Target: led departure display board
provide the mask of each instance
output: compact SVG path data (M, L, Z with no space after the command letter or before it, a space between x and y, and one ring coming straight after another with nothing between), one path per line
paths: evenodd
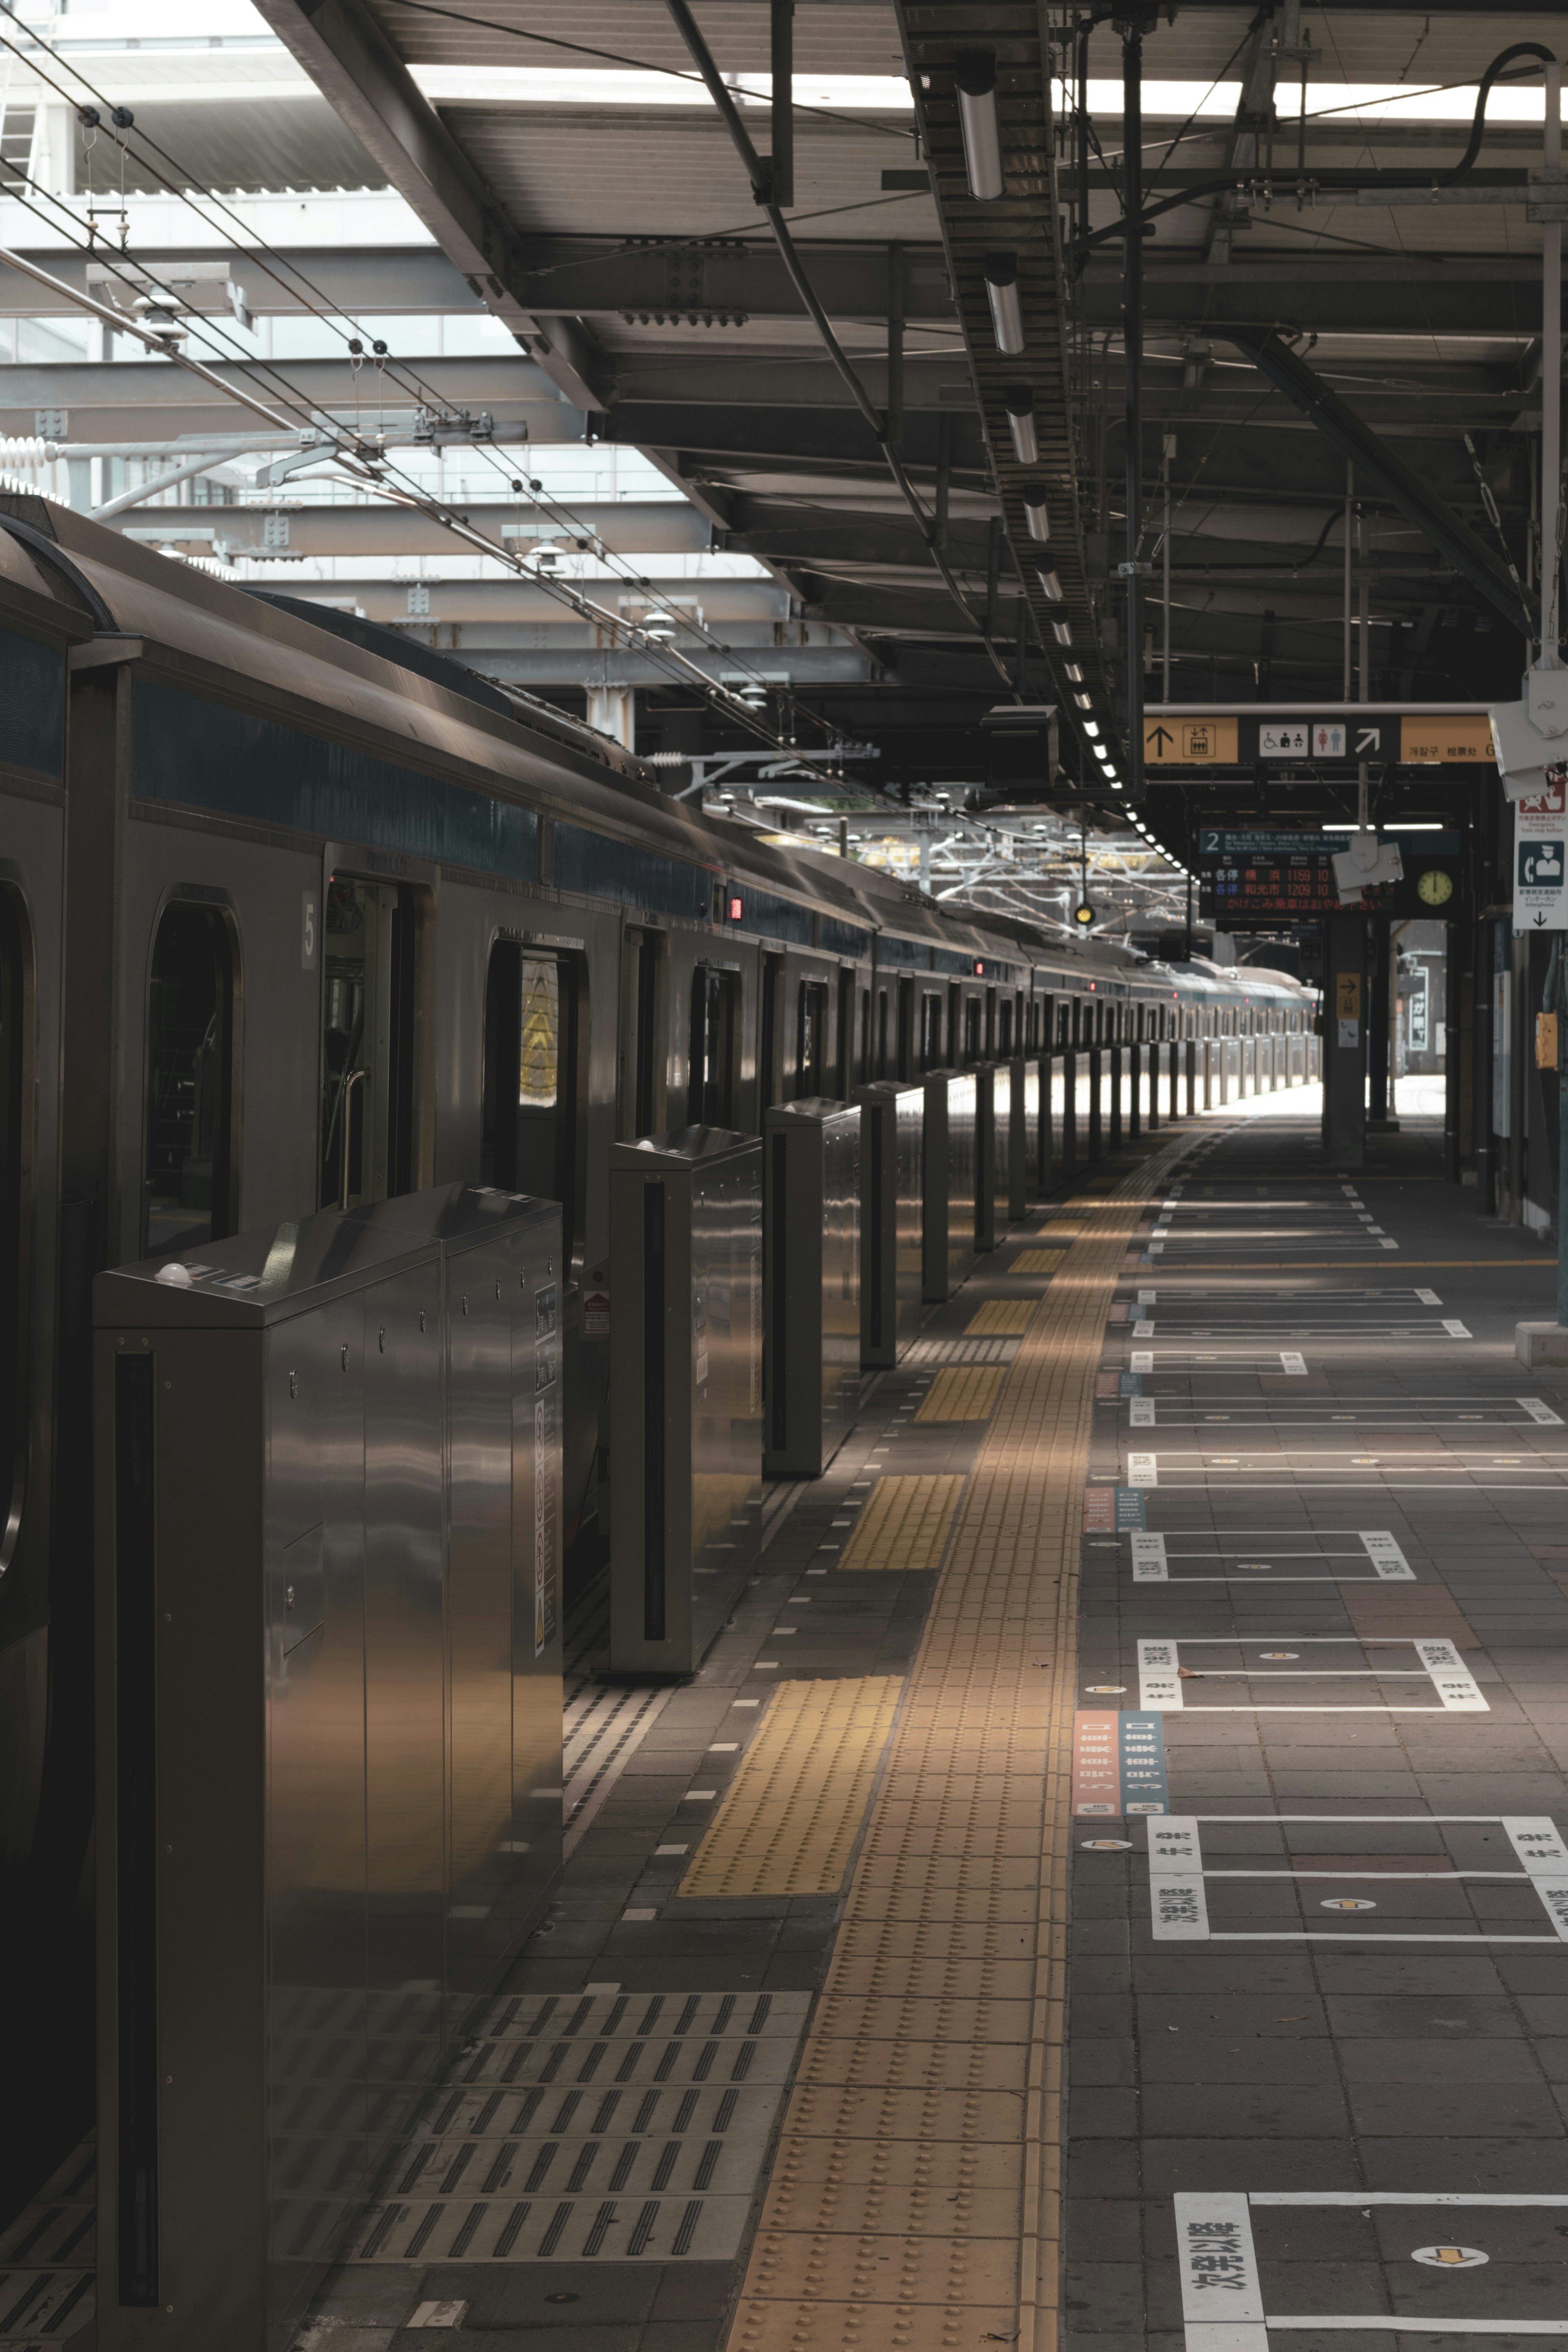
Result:
M1342 907L1331 858L1348 845L1349 834L1312 834L1285 831L1234 831L1203 828L1199 832L1197 862L1202 915L1220 924L1244 929L1255 924L1319 920ZM1459 835L1449 834L1408 836L1400 842L1405 871L1404 881L1366 889L1356 903L1362 911L1400 917L1447 917L1458 912L1461 866Z

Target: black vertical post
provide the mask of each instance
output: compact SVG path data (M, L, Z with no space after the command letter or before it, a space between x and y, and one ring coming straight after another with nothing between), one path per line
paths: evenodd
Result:
M1128 798L1137 800L1143 792L1143 751L1142 595L1138 569L1142 527L1142 426L1141 378L1143 337L1142 318L1142 16L1131 16L1123 24L1124 361L1126 518L1125 600Z
M1462 1025L1459 1018L1461 999L1461 931L1459 923L1451 919L1445 926L1446 948L1443 975L1445 1104L1444 1121L1444 1171L1446 1181L1456 1183L1460 1181L1460 1128L1461 1113Z
M997 633L997 611L1001 552L1004 534L1001 518L994 515L988 527L985 618L984 627L987 637L994 639Z
M937 457L934 491L932 543L938 550L944 550L947 544L953 439L955 418L950 412L939 415L937 426Z
M1086 254L1082 242L1089 230L1089 118L1088 98L1088 56L1092 23L1085 18L1079 26L1077 55L1077 153L1079 270L1083 268Z
M771 0L771 126L772 152L770 160L769 190L772 204L784 210L794 206L793 27L794 0Z
M887 377L887 429L889 446L896 451L901 446L904 429L904 257L902 246L895 244L889 247Z
M1368 1047L1369 1086L1369 1120L1372 1125L1385 1125L1391 1118L1390 1017L1395 982L1392 967L1394 954L1390 917L1378 914L1369 927L1369 951L1372 963Z

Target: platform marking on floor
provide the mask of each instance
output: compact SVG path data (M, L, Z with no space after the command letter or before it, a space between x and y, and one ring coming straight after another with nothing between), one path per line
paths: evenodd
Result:
M1383 1530L1290 1529L1292 1537L1306 1532L1321 1536L1354 1533L1373 1572L1370 1575L1297 1570L1276 1570L1273 1561L1256 1558L1258 1551L1272 1548L1258 1544L1234 1549L1240 1567L1211 1575L1193 1574L1169 1575L1169 1563L1172 1559L1222 1559L1233 1548L1222 1547L1216 1552L1169 1550L1166 1534L1155 1530L1131 1534L1131 1571L1134 1583L1226 1583L1262 1581L1266 1575L1271 1583L1297 1581L1339 1583L1416 1582L1415 1572L1391 1531ZM1318 1551L1297 1553L1275 1549L1275 1559L1297 1558L1317 1561L1357 1558L1357 1554ZM1435 1600L1447 1589L1433 1587Z
M1131 1337L1153 1339L1157 1331L1187 1339L1247 1337L1259 1340L1273 1337L1315 1340L1370 1338L1384 1340L1436 1339L1440 1335L1456 1340L1473 1338L1466 1324L1457 1318L1393 1321L1319 1320L1295 1323L1271 1318L1207 1317L1201 1322L1163 1314L1159 1318L1142 1314L1131 1325ZM1259 1352L1279 1353L1278 1348Z
M1370 2219L1372 2209L1497 2211L1568 2209L1568 2196L1507 2192L1372 2190L1176 2192L1173 2200L1182 2281L1186 2352L1268 2352L1269 2332L1382 2332L1426 2336L1568 2336L1568 2320L1398 2313L1281 2314L1267 2311L1249 2209L1357 2209ZM1372 2259L1383 2260L1374 2245L1368 2249Z
M1140 1708L1167 1712L1248 1714L1352 1712L1436 1715L1441 1712L1490 1713L1489 1706L1450 1639L1371 1633L1361 1635L1251 1635L1137 1641ZM1430 1682L1439 1701L1438 1707L1405 1706L1381 1700L1369 1703L1240 1701L1229 1706L1186 1701L1183 1685L1187 1677L1279 1684L1315 1681ZM1419 1663L1412 1667L1368 1667L1340 1665L1331 1661L1299 1667L1205 1666L1183 1671L1182 1652L1204 1648L1255 1649L1266 1641L1300 1653L1334 1647L1413 1649Z
M1001 1369L954 1368L938 1372L927 1394L913 1417L918 1423L985 1421L992 1418L1004 1376Z
M1317 1942L1545 1945L1568 1942L1568 1848L1550 1817L1485 1816L1504 1829L1523 1867L1516 1871L1450 1867L1426 1872L1378 1870L1376 1851L1366 1853L1364 1868L1352 1865L1329 1871L1254 1866L1205 1867L1201 1845L1201 1825L1235 1817L1172 1815L1149 1826L1148 1845L1152 1930L1156 1941ZM1546 1935L1493 1931L1478 1926L1451 1931L1356 1927L1244 1930L1212 1927L1207 1908L1207 1881L1344 1884L1361 1894L1363 1885L1412 1883L1530 1885L1545 1910L1553 1932ZM1293 1822L1363 1826L1368 1816L1294 1815Z
M1480 1424L1514 1428L1564 1425L1563 1418L1541 1399L1428 1398L1404 1395L1380 1405L1334 1397L1231 1399L1223 1412L1211 1410L1200 1399L1156 1398L1135 1392L1129 1425L1179 1429L1217 1426L1262 1429L1270 1433L1348 1423L1376 1429L1396 1429L1396 1425L1436 1429ZM1479 1403L1485 1410L1458 1412L1452 1407ZM1425 1409L1439 1402L1451 1409L1441 1413ZM1501 1409L1509 1403L1519 1407L1521 1419Z
M1006 1276L1047 1275L1055 1272L1065 1259L1068 1251L1061 1248L1023 1248L1002 1271Z
M930 1570L939 1568L965 1484L963 1474L882 1475L876 1480L855 1527L837 1558L837 1572Z
M775 1691L736 1772L679 1886L682 1898L837 1893L855 1849L902 1687L900 1675L787 1682Z
M1081 1709L1075 1715L1072 1769L1071 1811L1076 1818L1155 1815L1170 1811L1162 1717L1143 1710Z

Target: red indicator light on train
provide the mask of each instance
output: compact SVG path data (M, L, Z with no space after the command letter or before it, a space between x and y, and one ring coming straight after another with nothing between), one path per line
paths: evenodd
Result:
M974 972L976 976L983 976L984 971L984 966L983 961L977 961L974 965Z
M732 896L729 900L728 918L731 922L742 919L743 908L742 898Z

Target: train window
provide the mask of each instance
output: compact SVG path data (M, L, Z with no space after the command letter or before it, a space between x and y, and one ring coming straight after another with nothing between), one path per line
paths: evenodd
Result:
M872 992L869 987L861 987L858 999L858 1034L854 1073L857 1082L865 1083L873 1076L872 1048Z
M149 985L143 1146L142 1246L144 1256L168 1258L236 1231L231 1139L233 1083L235 981L232 934L220 909L177 901L165 908L154 937Z
M349 1207L405 1193L414 1187L415 909L409 890L338 875L328 885L324 932L322 1097L320 1196L322 1206Z
M912 979L903 978L898 983L897 1076L900 1079L907 1079L917 1074L917 1039L915 1026L915 990ZM918 1042L919 1069L926 1068L923 1027Z
M798 998L795 1095L798 1097L824 1096L827 1089L827 1033L828 991L825 982L802 982L799 987Z
M33 1122L32 1035L34 1017L28 932L22 901L13 891L0 884L0 1570L8 1564L19 1528L26 1465L27 1336L24 1308L29 1269L31 1131Z
M875 992L875 1054L874 1075L879 1080L897 1075L891 1056L896 1041L890 1034L889 990L883 988Z
M942 1058L942 999L934 992L923 992L921 998L920 1066L922 1071L941 1066Z
M662 934L633 927L626 931L623 944L617 1133L622 1139L634 1139L663 1130L665 1116L665 1058L662 1049L668 945Z
M699 965L693 975L689 1074L689 1124L728 1129L733 1128L735 996L738 975Z
M1013 1000L1009 998L1004 1001L998 1008L998 1024L996 1045L999 1058L1005 1059L1010 1057L1013 1052L1014 1020L1015 1011Z
M963 1040L962 992L955 982L948 987L946 1032L948 1066L954 1068L961 1066Z
M516 942L499 940L492 946L487 982L482 1085L481 1181L558 1202L563 1205L563 1252L570 1260L575 1224L578 1037L579 1007L576 967L570 959L530 955Z
M995 990L987 989L984 998L984 1055L986 1059L994 1058L997 1049L997 1001Z
M837 982L837 1031L834 1059L835 1077L834 1092L837 1099L847 1100L855 1081L855 1019L856 999L855 976L852 969L841 966Z
M759 1057L759 1114L783 1098L783 989L785 959L775 954L764 954L763 961L761 1001L761 1048Z
M972 996L966 1000L963 1009L963 1059L966 1066L973 1064L980 1060L982 1053L982 1023L983 1008L980 999Z

